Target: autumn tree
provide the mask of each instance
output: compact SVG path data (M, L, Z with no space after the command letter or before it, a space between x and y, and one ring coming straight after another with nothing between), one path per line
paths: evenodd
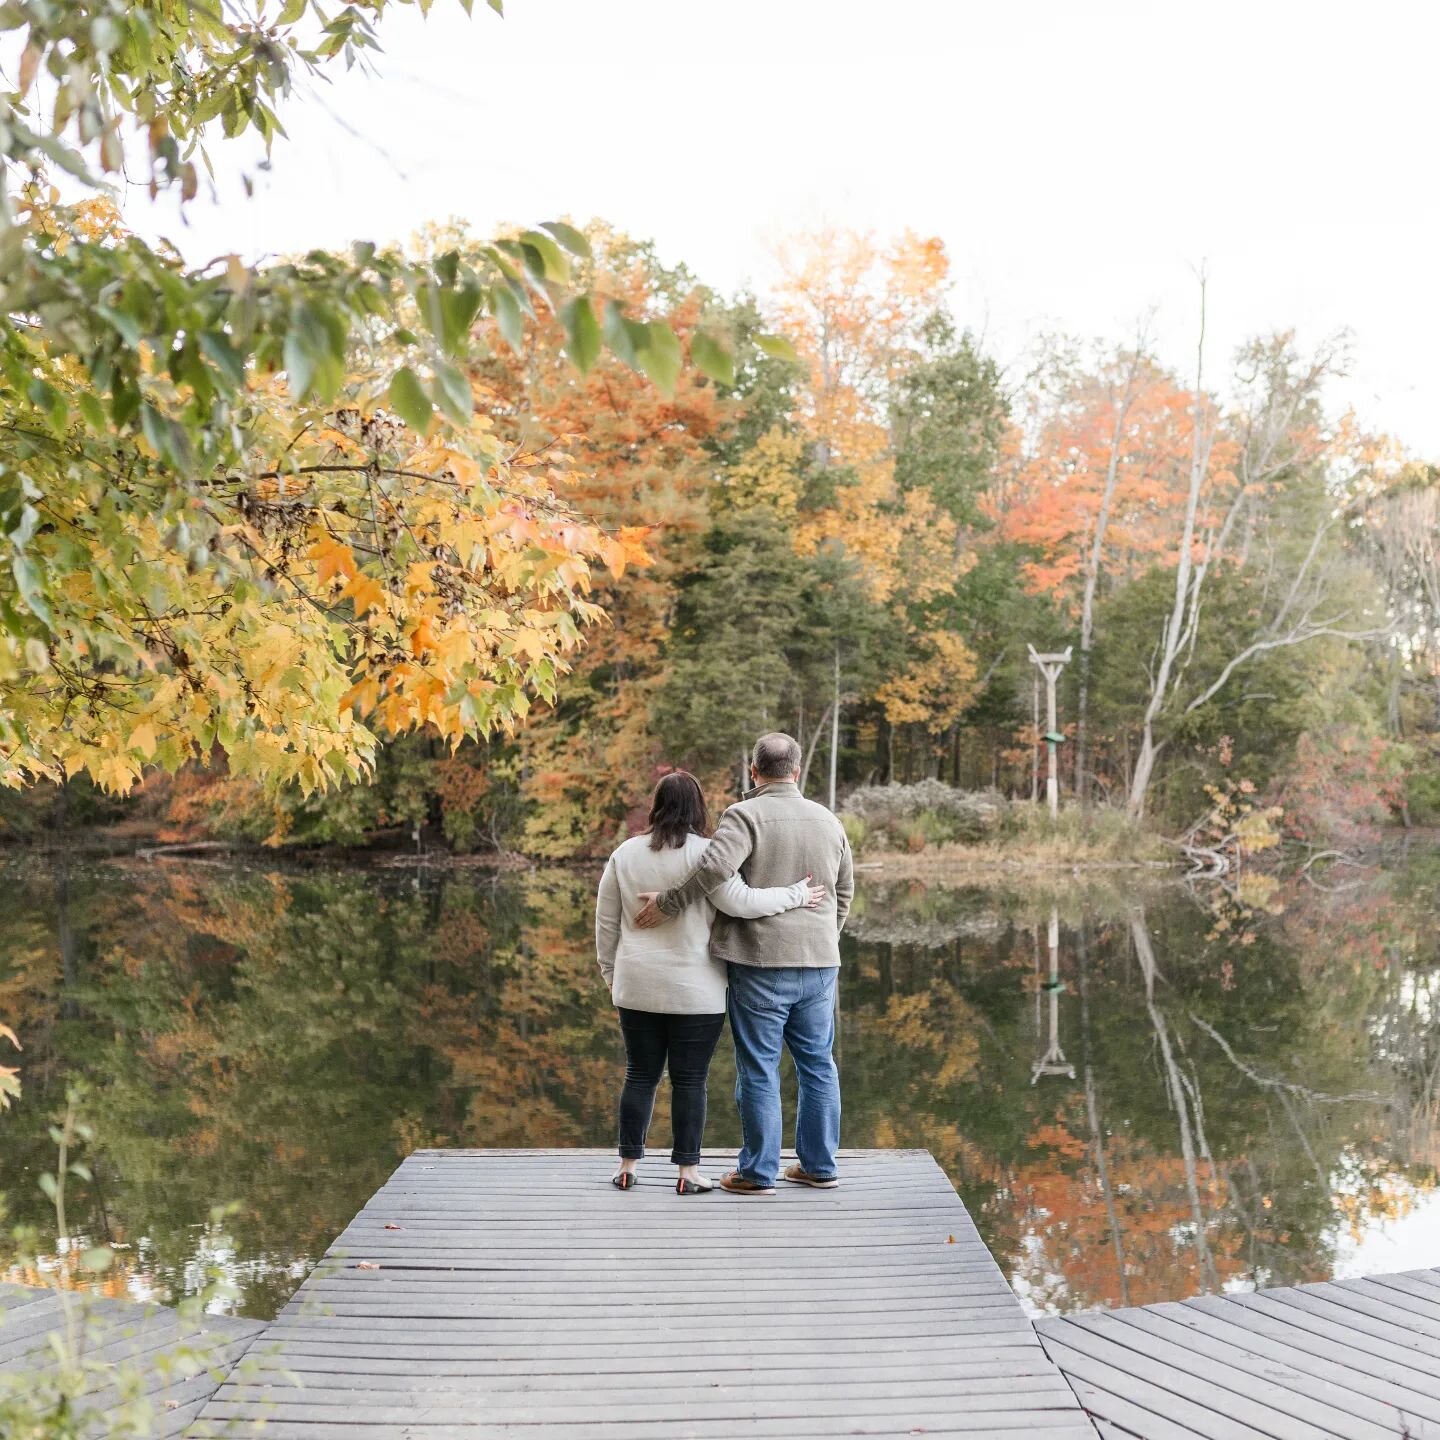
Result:
M1302 357L1287 333L1245 345L1237 357L1237 403L1227 417L1206 396L1199 364L1190 413L1190 450L1183 517L1176 540L1173 596L1160 631L1129 789L1128 809L1133 816L1143 815L1157 757L1167 741L1165 732L1218 697L1236 674L1261 657L1318 640L1364 641L1385 628L1369 586L1348 584L1342 527L1361 481L1373 462L1375 446L1348 421L1328 423L1322 408L1322 385L1343 359L1333 343ZM1216 576L1235 569L1259 574L1261 581L1249 622L1232 634L1224 661L1210 670L1192 665L1194 643Z
M978 616L981 593L989 576L969 579L987 549L995 544L995 520L986 510L1004 453L1015 443L1009 403L996 362L982 352L972 335L958 332L948 313L937 309L920 327L920 354L895 385L890 405L895 481L901 495L924 495L952 524L951 580L942 590L915 595L906 606L890 674L876 694L889 727L910 725L921 728L933 748L947 735L955 751L956 780L961 719L999 673L1009 642L985 633Z
M941 590L949 583L953 526L923 487L902 492L896 484L888 408L901 375L918 358L924 325L941 303L948 264L941 241L908 234L884 251L867 235L826 231L796 239L780 251L783 274L772 301L778 329L790 341L808 376L799 396L799 422L819 471L834 472L834 497L797 526L797 546L806 554L829 540L840 544L859 562L874 597L883 602L896 593L919 594Z
M1102 353L1091 368L1062 364L1050 387L1036 387L1042 404L1000 523L1002 535L1027 553L1021 572L1030 591L1050 598L1067 629L1078 628L1076 676L1075 789L1084 798L1090 785L1089 700L1097 605L1158 559L1171 542L1174 512L1181 501L1189 395L1143 351L1143 331L1134 347Z
M825 231L798 239L780 252L784 274L773 301L778 326L808 371L798 407L798 423L828 494L795 527L797 549L804 555L832 546L853 562L872 603L888 610L889 646L902 648L915 669L879 702L898 724L943 715L944 730L967 699L963 676L972 663L962 640L925 637L916 630L922 607L949 593L970 562L957 544L967 478L978 454L982 468L992 419L978 408L966 420L973 430L963 439L958 427L941 441L947 425L930 409L942 392L923 380L902 398L903 378L918 364L951 348L949 387L940 403L962 406L965 387L983 391L988 377L966 340L956 346L954 327L942 313L948 262L941 242L907 233L884 250L867 235ZM926 664L947 669L946 693L934 711L925 702ZM846 690L843 653L833 656L832 718L838 716ZM894 409L900 403L910 468L898 474ZM952 464L968 444L970 453L958 466Z
M1400 698L1402 670L1409 670L1412 685L1429 697L1422 723L1430 730L1440 730L1440 474L1435 467L1409 463L1387 478L1381 479L1361 501L1361 543L1384 585L1388 610L1394 620L1394 643L1387 658L1390 723L1397 737L1406 733Z
M0 539L0 779L10 785L85 772L109 789L126 790L149 764L174 767L219 747L236 771L318 788L365 774L379 736L424 726L452 741L515 724L535 696L547 696L598 610L588 596L594 570L624 554L560 496L571 460L563 446L528 452L501 441L466 368L478 319L489 316L499 343L520 346L527 314L558 311L570 360L585 371L606 347L668 390L680 371L680 343L666 325L610 312L605 325L571 273L588 246L562 222L414 260L369 244L253 269L230 257L200 270L126 232L106 198L104 174L147 172L151 191L194 197L212 137L257 133L269 146L296 79L364 61L377 50L376 21L410 0L362 0L331 16L310 0L233 16L156 0L5 0L0 25L24 35L18 88L0 103L6 145L0 215L0 296L9 321L0 340ZM728 377L729 359L709 336L690 345L695 362ZM61 170L90 198L62 205L47 178Z

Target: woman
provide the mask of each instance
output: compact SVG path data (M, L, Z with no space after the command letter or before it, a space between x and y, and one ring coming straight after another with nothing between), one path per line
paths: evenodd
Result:
M716 907L737 918L757 919L801 907L816 908L826 892L805 879L785 888L751 889L736 875L702 901L655 929L639 929L633 922L644 892L660 892L684 881L705 848L708 822L703 792L692 775L679 770L663 777L655 788L647 831L626 841L612 854L600 882L595 915L598 963L618 1011L628 1062L619 1108L619 1169L611 1181L619 1190L633 1189L661 1075L668 1062L672 1091L673 1163L679 1167L676 1188L679 1195L707 1193L714 1187L698 1170L705 1118L707 1071L725 1020L726 967L709 956L709 934Z

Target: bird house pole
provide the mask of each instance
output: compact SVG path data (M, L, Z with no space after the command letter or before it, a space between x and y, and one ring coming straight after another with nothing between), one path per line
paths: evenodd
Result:
M1058 746L1065 739L1058 729L1056 686L1059 676L1072 656L1071 646L1062 653L1038 653L1032 645L1027 646L1030 659L1044 677L1046 684L1047 722L1048 730L1044 737L1048 753L1048 769L1046 786L1048 807L1053 821L1058 818Z

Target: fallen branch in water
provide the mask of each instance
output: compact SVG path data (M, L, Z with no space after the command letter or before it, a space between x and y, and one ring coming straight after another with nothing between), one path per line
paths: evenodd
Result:
M1300 868L1297 874L1313 887L1329 894L1343 893L1361 886L1364 882L1360 880L1341 885L1326 885L1310 874L1310 869L1317 861L1329 859L1336 863L1361 868L1362 864L1360 859L1344 851L1329 849L1315 852Z
M1229 874L1233 863L1221 848L1181 844L1181 853L1191 866L1186 878L1217 879ZM1234 837L1227 837L1226 841L1219 842L1222 846Z
M193 854L220 852L233 852L238 847L227 841L192 841L140 848L134 852L137 859L148 860L187 856Z
M1232 1064L1254 1083L1262 1087L1295 1095L1317 1104L1340 1104L1358 1101L1371 1102L1385 1102L1389 1097L1377 1092L1355 1092L1339 1095L1329 1095L1314 1091L1298 1084L1264 1076L1241 1061L1229 1044L1217 1030L1193 1012L1189 1012L1189 1019L1218 1044Z
M1361 863L1358 858L1345 851L1331 849L1319 851L1313 854L1301 868L1299 873L1304 873L1309 870L1311 866L1323 859L1332 859L1339 863L1358 867Z

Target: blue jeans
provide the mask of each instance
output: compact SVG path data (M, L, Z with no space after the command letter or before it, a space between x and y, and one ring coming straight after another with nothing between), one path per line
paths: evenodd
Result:
M838 1071L832 1057L838 968L765 968L731 964L729 968L729 1014L736 1055L736 1098L741 1120L742 1144L737 1163L739 1174L756 1183L772 1187L778 1173L783 1126L779 1084L781 1047L789 1048L799 1080L795 1151L802 1169L819 1178L835 1178L841 1107Z

